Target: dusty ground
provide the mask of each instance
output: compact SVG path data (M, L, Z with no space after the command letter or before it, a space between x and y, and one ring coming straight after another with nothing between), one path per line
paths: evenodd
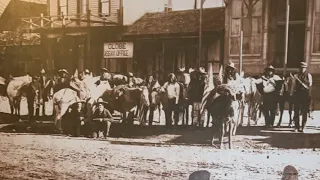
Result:
M191 173L200 170L210 171L212 179L280 179L283 169L287 165L293 165L299 172L299 179L320 179L320 112L315 112L315 120L309 120L307 130L304 134L292 132L292 129L285 127L266 130L259 127L246 127L238 129L238 134L234 139L235 149L231 150L224 149L220 150L210 146L212 134L211 128L199 128L195 129L179 127L169 129L162 126L146 127L133 127L128 138L109 138L105 140L99 140L61 136L48 134L51 124L47 123L38 126L44 134L18 133L26 129L22 126L11 126L0 124L0 129L7 133L0 133L0 179L8 179L12 180L21 179L108 179L187 179ZM287 114L285 114L283 125L288 125ZM112 131L117 131L120 127L115 125ZM161 118L161 125L164 119ZM262 120L259 125L263 124Z

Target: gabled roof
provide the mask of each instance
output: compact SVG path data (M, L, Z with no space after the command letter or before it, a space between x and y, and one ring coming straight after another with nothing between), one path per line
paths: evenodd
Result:
M1 16L11 1L15 1L13 0L0 0L0 18ZM18 1L31 3L42 4L47 4L47 1L45 0L18 0Z
M196 10L174 11L169 12L147 13L130 26L129 25L127 32L123 35L128 36L136 36L159 35L163 35L186 34L193 34L199 32L199 28L200 10L198 9ZM218 8L207 8L203 9L202 28L202 32L219 32L224 30L225 20L225 7L220 7Z
M39 17L42 12L45 16L47 12L47 7L46 3L43 2L46 0L8 0L10 1L6 6L0 16L0 32L5 31L9 31L17 29L20 26L21 22L21 18L32 17ZM4 0L0 0L1 3Z
M10 1L11 0L0 0L0 18L3 12L4 12L8 5Z

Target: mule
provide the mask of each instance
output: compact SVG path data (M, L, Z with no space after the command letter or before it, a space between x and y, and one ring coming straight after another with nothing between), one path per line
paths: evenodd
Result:
M231 88L224 84L222 85L218 86L216 92L220 95L214 99L208 110L208 111L212 112L210 113L214 122L214 127L213 125L214 132L218 135L221 149L223 148L223 138L225 134L225 132L228 132L228 137L229 149L233 149L232 136L236 134L237 124L238 126L239 114L240 102L238 101L236 96L236 92L231 89ZM214 145L215 138L213 135L212 141L212 145Z

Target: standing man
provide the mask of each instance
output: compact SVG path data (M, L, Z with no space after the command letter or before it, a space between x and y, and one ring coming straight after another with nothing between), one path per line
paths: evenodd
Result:
M301 62L300 71L298 74L294 75L295 86L294 89L294 115L295 127L295 131L303 132L307 122L309 108L310 102L312 82L312 76L311 74L307 72L307 63L305 62ZM302 115L302 126L300 130L300 127L300 112Z
M273 127L273 126L275 119L279 94L281 87L281 81L283 84L283 80L277 75L275 75L275 69L272 65L265 67L265 72L263 76L257 82L257 84L261 84L262 85L263 106L263 111L265 119L266 127Z
M168 81L163 85L162 89L166 94L166 95L168 102L167 106L165 110L166 122L166 126L171 126L172 124L172 112L174 112L174 124L177 125L178 125L179 118L178 105L179 99L180 87L178 83L177 84L176 76L172 73L171 72L168 76Z
M42 98L42 113L44 117L45 115L45 102L49 101L48 100L48 98L44 92L44 91L46 87L46 83L47 85L48 80L46 76L46 73L44 69L43 68L40 72L41 75L40 76L41 89L40 93Z

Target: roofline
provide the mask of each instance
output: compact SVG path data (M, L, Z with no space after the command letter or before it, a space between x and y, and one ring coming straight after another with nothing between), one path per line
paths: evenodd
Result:
M199 38L199 36L198 32L191 32L189 33L175 33L157 34L138 34L140 35L134 34L128 34L130 35L123 34L123 37L128 39L132 38L143 39L156 38L160 39L165 38ZM222 30L210 31L203 31L203 36L215 36L224 33L224 29L220 29Z
M168 12L148 12L146 13L142 16L140 17L142 17L147 14L168 14L177 12L181 12L196 11L200 11L200 9L187 9L185 10L170 11ZM214 9L224 9L227 7L222 6L224 7L217 7L203 8L203 10Z

